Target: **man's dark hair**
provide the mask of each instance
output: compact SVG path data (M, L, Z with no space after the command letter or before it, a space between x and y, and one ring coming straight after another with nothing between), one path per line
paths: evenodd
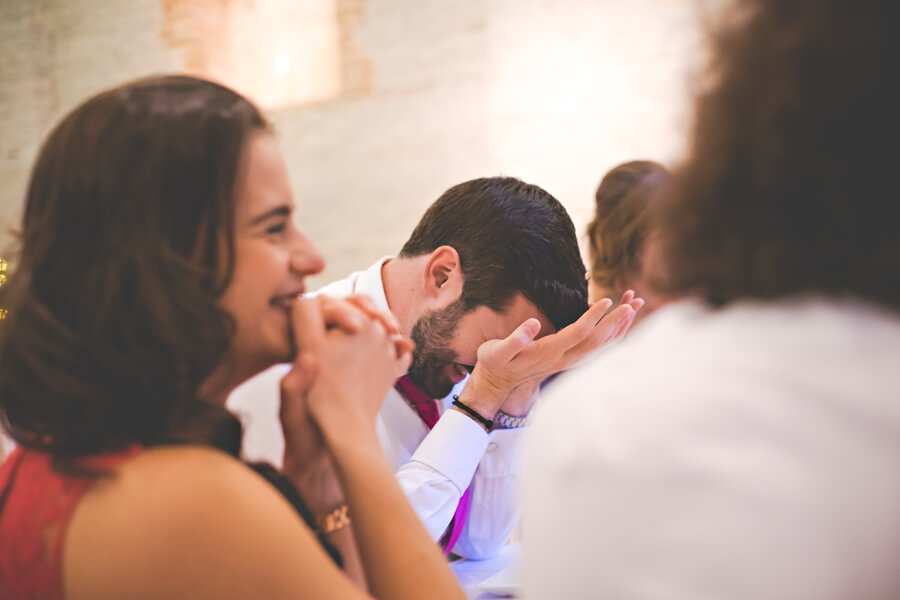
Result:
M678 292L700 295L716 306L741 298L774 298L809 293L860 297L900 309L900 236L896 220L898 179L897 154L900 137L900 87L897 83L897 58L900 54L900 4L892 0L743 0L728 14L734 18L717 35L709 89L697 102L692 154L660 201L663 249Z
M540 187L509 177L492 177L472 180L451 187L429 207L401 251L401 257L417 256L428 253L443 245L452 246L459 254L464 281L461 301L467 311L483 305L498 311L503 310L518 291L531 302L559 329L577 319L587 308L587 279L584 265L580 256L574 226L563 205Z

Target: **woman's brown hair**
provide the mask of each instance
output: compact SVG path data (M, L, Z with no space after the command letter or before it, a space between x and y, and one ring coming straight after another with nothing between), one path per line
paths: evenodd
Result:
M617 297L625 290L618 290L623 278L640 271L642 250L651 227L651 202L669 177L668 171L661 165L652 161L641 160L627 162L616 166L605 174L595 193L595 214L587 229L591 267L590 276L594 283L608 294Z
M243 151L251 134L269 127L260 112L239 94L214 83L182 75L144 79L98 94L74 110L54 128L40 150L28 187L16 266L0 293L0 302L9 312L0 323L0 419L18 444L70 457L121 448L132 443L152 445L183 439L225 445L234 452L241 428L224 410L198 401L196 391L220 361L228 345L234 324L216 302L229 282L233 267L234 189Z
M715 38L715 60L709 73L710 89L697 101L692 156L678 172L660 208L663 249L678 292L701 295L715 306L741 298L774 298L806 293L861 297L900 310L900 242L895 215L897 184L896 154L900 138L900 86L896 85L900 38L900 5L892 0L742 0L728 13L733 20Z

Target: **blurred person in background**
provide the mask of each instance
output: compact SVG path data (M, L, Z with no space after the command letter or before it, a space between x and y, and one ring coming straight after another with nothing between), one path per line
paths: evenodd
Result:
M895 85L900 44L900 4L887 0L740 0L717 31L709 88L698 98L691 151L658 205L662 254L673 275L671 292L701 298L667 305L619 345L551 389L527 443L523 509L527 524L522 568L526 597L733 600L884 600L900 598L900 239L896 224L896 150L900 141L900 86Z
M652 207L670 176L665 167L653 161L639 160L620 164L605 174L595 193L595 214L587 229L589 248L590 280L590 295L592 299L607 297L617 298L629 289L644 300L644 305L635 318L636 323L670 300L658 290L665 280L658 232L652 228Z

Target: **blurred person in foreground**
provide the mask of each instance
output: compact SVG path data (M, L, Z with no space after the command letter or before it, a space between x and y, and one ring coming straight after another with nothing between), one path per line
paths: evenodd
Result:
M283 160L265 117L243 97L216 84L183 75L144 79L106 91L79 105L53 129L36 158L25 202L20 254L0 301L10 312L0 323L0 421L18 445L0 468L0 594L4 599L207 598L372 598L386 598L462 598L455 578L407 502L378 446L373 423L386 391L409 364L411 343L399 335L394 319L375 310L367 299L302 298L306 277L323 269L321 256L293 223L294 205ZM294 368L281 380L282 420L286 442L283 472L250 468L236 459L241 439L240 423L224 409L225 398L237 384L272 364L292 360Z
M617 298L629 289L644 300L644 305L636 315L634 325L671 299L657 290L664 280L659 234L652 227L652 208L670 176L665 167L653 161L637 160L618 165L605 174L595 193L595 214L587 229L590 270L590 294L593 299L606 297Z
M511 177L483 177L451 186L426 211L400 251L321 289L316 293L338 297L365 293L381 311L388 311L397 319L400 331L416 343L409 369L388 392L375 424L379 440L410 503L432 537L449 553L472 559L484 559L502 551L519 519L517 495L521 464L521 451L530 413L543 380L576 362L598 346L611 344L623 336L643 302L630 291L623 291L620 305L604 316L612 304L610 298L588 305L586 271L579 252L574 225L562 204L544 189ZM280 372L275 368L238 389L228 403L233 407L254 406L262 397L274 396ZM538 337L534 347L514 361L518 368L513 378L504 363L496 364L489 350L498 340L522 334L526 340ZM541 350L542 346L574 322L595 328L587 342L559 352ZM256 413L249 421L249 430L275 418Z
M900 44L900 4L886 0L739 0L717 34L709 89L698 98L691 152L660 204L662 250L677 293L703 298L665 306L624 342L552 388L527 443L523 509L527 522L523 566L526 597L737 600L884 600L900 598L900 243L895 218L897 199L896 150L900 144L900 86L895 85Z

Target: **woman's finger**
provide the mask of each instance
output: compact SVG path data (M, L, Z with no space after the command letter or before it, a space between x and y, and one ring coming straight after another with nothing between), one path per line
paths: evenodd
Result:
M315 378L317 371L317 361L312 353L307 351L303 352L299 352L295 358L291 369L282 379L280 383L283 398L286 396L302 396L308 390Z
M339 328L349 333L358 333L370 318L357 305L342 298L336 298L322 295L316 297L320 298L324 322L327 329Z
M394 345L395 355L399 358L405 356L403 355L411 354L415 347L415 343L410 339L399 334L391 334L391 339Z
M299 297L292 303L290 312L292 328L297 356L301 355L310 348L314 348L323 340L325 332L325 323L322 312L320 297Z
M379 321L388 333L400 333L399 324L394 315L389 312L379 309L371 297L363 294L358 294L347 297L346 300L353 304L371 318Z
M412 360L411 348L403 353L397 353L397 358L395 362L395 368L393 374L395 379L400 377L406 374L408 370Z

